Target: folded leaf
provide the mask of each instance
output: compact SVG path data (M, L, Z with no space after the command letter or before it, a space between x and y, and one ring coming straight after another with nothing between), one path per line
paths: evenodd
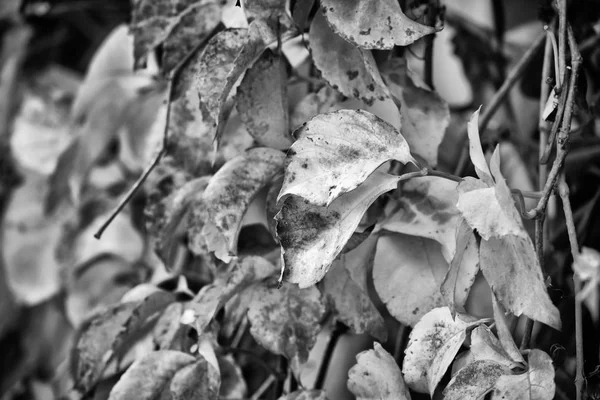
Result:
M493 400L508 399L548 400L554 398L556 388L554 378L555 374L552 360L549 355L542 351L534 348L529 354L528 361L528 370L524 373L517 375L503 375L496 381L491 399Z
M481 107L476 111L474 112L468 123L469 152L471 160L474 166L478 177L488 185L493 186L493 181L483 151L481 144L478 122Z
M483 399L485 395L493 390L496 382L500 376L511 373L509 369L491 360L478 360L469 364L454 375L443 393L444 399L451 400L478 399Z

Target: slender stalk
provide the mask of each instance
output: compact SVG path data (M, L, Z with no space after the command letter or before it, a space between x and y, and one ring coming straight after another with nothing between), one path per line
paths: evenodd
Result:
M490 100L489 104L484 108L479 120L479 128L480 132L484 131L491 120L508 94L510 90L518 81L524 72L526 67L534 57L546 38L545 32L538 36L530 47L515 66L511 70L502 85ZM464 142L462 152L459 159L459 162L455 170L454 175L462 175L468 160L468 141L466 135L466 128L461 136Z
M250 398L250 400L259 400L260 398L269 388L276 380L274 376L275 375L270 375L261 385L256 391Z
M577 400L582 400L584 393L584 365L582 315L582 298L576 295L582 291L582 283L578 275L574 271L573 276L575 296L575 320L576 342L576 374L575 378L576 394ZM559 194L562 200L565 219L573 259L575 259L579 253L579 247L573 215L569 197L569 188L566 182L563 173L559 180Z
M561 83L564 82L564 76L566 69L566 49L567 41L566 43L567 19L566 0L557 0L558 8L559 23L558 42L558 62L560 81Z
M427 85L434 91L433 80L433 50L434 42L436 34L434 33L429 35L424 38L425 42L424 67L424 80ZM430 0L428 6L426 18L426 24L430 26L435 25L439 8L439 0Z
M345 332L346 328L342 325L337 322L332 330L319 368L315 382L314 389L320 389L323 387L333 352L341 335Z

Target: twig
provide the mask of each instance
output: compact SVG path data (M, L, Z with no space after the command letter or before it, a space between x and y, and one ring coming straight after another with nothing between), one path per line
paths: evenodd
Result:
M556 137L562 121L567 102L567 98L569 85L569 80L563 82L562 86L560 86L560 95L559 102L553 125L549 136L543 152L540 158L539 163L543 165L547 163L551 153ZM568 71L565 76L568 80Z
M274 376L270 375L261 385L256 391L250 398L250 400L259 400L260 398L269 388L276 380Z
M582 283L577 273L573 272L573 276L575 296L575 320L576 342L576 374L575 378L576 394L577 400L583 399L584 383L584 372L583 335L582 326L582 299L576 295L581 292ZM569 240L573 259L575 259L579 253L579 248L572 210L569 197L569 188L566 182L563 173L559 180L559 194L562 200Z
M338 322L337 322L332 330L318 371L314 386L314 389L321 389L325 381L330 361L338 341L341 336L346 330L346 328Z
M433 51L434 41L436 33L425 36L424 70L424 80L431 90L434 90L433 81ZM439 0L430 0L428 4L428 8L426 16L426 24L430 26L434 26L436 22L438 10L439 10Z
M401 324L396 334L396 338L394 348L394 355L393 353L394 358L399 365L401 365L401 357L403 353L404 349L405 339L406 334L407 326L403 324Z
M558 8L559 23L558 42L558 65L559 69L557 75L560 76L560 81L564 82L565 78L566 64L566 49L567 41L566 43L567 21L567 7L566 0L557 0Z
M527 66L534 57L546 38L546 32L540 34L519 61L512 69L505 80L502 85L490 100L489 104L484 108L479 120L479 128L480 132L484 131L492 118L506 97L510 90L520 78L524 72ZM468 140L462 145L463 147L459 162L455 170L455 175L462 175L468 159ZM466 128L461 136L466 140Z
M173 98L174 86L174 82L178 77L180 73L195 54L201 49L205 47L208 42L223 26L219 24L176 65L169 74L167 92L166 117L163 132L163 138L160 151L157 153L152 162L145 170L115 208L109 217L98 230L94 235L95 239L100 239L103 233L117 216L129 202L148 177L152 171L160 161L163 155L166 153L168 145L168 134L170 122L171 106Z

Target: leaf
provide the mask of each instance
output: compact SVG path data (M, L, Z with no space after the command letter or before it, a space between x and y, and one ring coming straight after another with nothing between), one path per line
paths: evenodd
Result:
M408 389L405 385L400 369L393 358L379 343L375 342L373 350L367 350L360 353L356 356L357 360L357 364L352 367L348 374L348 389L356 396L357 400L366 400L387 399L410 400L410 395Z
M396 188L399 177L380 172L376 172L358 188L338 198L328 207L321 207L310 204L306 201L294 196L286 198L280 211L276 216L277 224L277 234L282 248L284 269L282 278L287 281L298 284L303 288L313 285L324 277L331 264L344 247L359 224L361 219L368 208L381 194Z
M177 302L167 306L158 319L153 329L152 335L155 349L160 350L183 350L182 346L181 346L183 331L189 329L184 325L180 323L180 318L183 312L184 307L182 303Z
M382 79L372 54L366 50L359 49L333 32L321 12L317 12L310 26L309 41L311 52L315 66L321 73L323 77L332 87L348 97L354 97L369 105L373 105L377 99L382 101L389 97L389 92Z
M501 304L497 300L496 296L492 292L492 302L494 319L496 326L496 331L500 342L503 348L510 357L515 361L521 363L526 363L518 348L513 338L505 318L505 311Z
M354 250L342 255L339 260L335 261L323 281L323 293L331 298L341 321L351 329L352 333L358 334L367 333L382 341L387 340L387 331L384 320L366 291L353 281L349 272L349 268L364 269L365 277L368 266L363 264L372 263L374 254L374 245L365 252L361 246ZM354 264L355 267L346 268L346 264Z
M267 148L258 148L249 150L243 155L235 158L224 165L211 179L203 194L202 199L206 209L206 218L202 232L210 251L214 251L216 256L225 262L229 262L237 254L237 240L243 216L252 201L259 191L267 185L282 169L284 162L284 154L276 150Z
M467 328L474 323L474 318L459 314L453 319L448 307L434 308L421 318L410 333L409 342L405 350L405 356L402 369L406 383L412 390L423 393L432 392L441 377L454 358L465 337Z
M256 341L266 349L273 353L286 356L290 360L296 359L303 363L307 361L309 353L315 343L317 335L320 329L320 323L324 316L326 311L319 292L315 287L300 289L296 285L285 284L279 289L261 286L256 289L248 311L248 316L251 326L250 332Z
M172 400L183 400L198 399L215 400L219 398L219 389L221 382L219 373L204 357L200 356L195 362L184 367L175 373L169 385L169 390Z
M468 123L469 152L471 160L475 168L475 170L479 178L485 183L490 186L494 185L481 145L478 123L481 106L477 111L474 112Z
M301 127L301 125L308 121L317 115L340 109L340 106L342 95L330 86L329 85L325 85L316 92L308 94L297 103L290 117L290 125L294 131Z
M270 51L265 51L262 55L246 73L237 91L237 109L249 132L259 145L282 150L289 148L293 141L289 133L289 122L287 98L287 76L284 63L280 56L275 55Z
M134 362L131 366L121 377L111 391L108 400L134 399L145 400L149 400L157 398L165 387L168 385L174 375L180 370L186 366L194 363L195 359L191 356L182 352L167 350L152 352Z
M478 360L469 364L454 375L443 393L444 399L451 400L476 399L483 399L485 395L493 390L496 382L500 376L511 373L509 369L491 360Z
M218 363L220 374L220 378L221 384L219 392L219 399L225 399L246 398L248 389L240 367L236 363L232 355L218 356Z
M282 396L277 400L328 400L325 391L321 390L298 390Z
M466 302L471 288L479 271L479 250L477 240L471 229L464 219L461 218L456 230L456 251L452 260L448 271L440 288L441 293L453 316L457 311L464 312L464 306Z
M458 199L455 182L435 177L423 177L403 182L398 196L394 196L398 203L398 210L381 224L381 228L393 232L433 239L442 245L442 251L446 260L450 261L455 253L456 249L456 227L459 223L460 215L456 207L456 203Z
M295 132L297 140L288 152L286 160L286 169L284 183L278 199L291 194L297 195L316 205L322 206L329 205L341 195L355 189L380 166L387 161L393 159L403 163L414 162L407 144L403 137L396 129L373 114L360 110L342 110L316 116Z
M484 325L480 325L471 331L471 341L470 352L473 360L491 360L503 366L508 370L522 365L513 361L500 342L493 334L489 328Z
M234 296L242 293L246 289L252 285L276 274L277 270L275 266L263 258L255 256L247 256L234 261L233 267L226 275L216 280L212 284L204 286L196 296L193 301L186 305L186 310L193 310L194 320L194 326L200 335L208 326L218 311L223 308L228 301Z
M531 400L549 400L554 398L555 391L554 368L550 356L541 350L533 349L529 354L528 360L529 368L525 373L518 375L502 375L496 382L492 396L492 400L500 399Z
M431 310L444 304L439 288L448 269L448 264L443 257L439 244L430 239L400 234L389 234L381 237L378 242L373 271L373 282L377 293L392 316L404 324L413 326L423 316Z
M135 63L138 67L146 56L159 45L163 43L163 69L168 72L179 62L218 25L221 18L221 9L227 1L205 0L177 0L173 2L162 0L141 0L134 3L131 29L134 36L134 53Z
M480 246L480 255L481 269L493 292L505 308L517 316L524 314L532 319L546 324L556 329L560 329L561 325L559 310L554 306L547 293L539 262L532 243L530 237L507 236L499 239L482 240Z
M392 58L382 68L382 75L401 114L402 122L402 132L414 154L419 154L432 167L436 167L438 160L438 150L450 121L450 113L448 105L437 93L417 84L419 77L409 69L405 58Z
M367 0L322 0L322 11L335 32L346 40L364 49L391 49L395 46L407 46L426 35L434 33L437 29L416 22L407 17L402 11L398 2L391 0L383 0L375 2Z

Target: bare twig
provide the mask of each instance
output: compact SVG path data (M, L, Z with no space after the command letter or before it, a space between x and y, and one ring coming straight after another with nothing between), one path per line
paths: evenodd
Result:
M576 342L576 374L575 378L576 394L577 400L581 400L583 397L585 377L584 376L584 362L582 320L582 299L576 295L581 292L582 283L577 273L573 272L573 276L575 296L575 320ZM579 253L579 248L572 210L569 197L569 188L566 182L563 173L559 180L559 194L562 200L569 240L573 259L575 259Z
M565 78L566 64L566 49L567 41L566 43L567 21L567 13L566 6L567 8L566 0L557 0L558 8L559 23L558 42L558 65L559 69L557 75L560 76L560 82L564 82Z
M170 122L171 104L173 99L174 83L183 69L197 52L204 48L208 42L223 26L219 24L178 63L171 71L168 79L166 113L165 122L163 132L163 138L160 151L155 156L153 160L119 203L108 218L93 236L99 240L103 233L117 216L124 208L143 184L166 152L168 143L168 134Z
M274 376L275 375L270 375L261 385L256 391L250 398L250 400L259 400L260 398L269 388L276 380Z
M436 34L435 33L428 35L424 38L425 42L424 67L424 80L427 85L433 90L434 89L433 82L433 50L434 42ZM428 6L426 17L426 24L430 26L434 26L435 25L439 8L439 0L430 0Z
M540 34L519 61L511 70L502 85L490 100L489 104L484 108L479 120L479 128L480 132L484 131L492 118L495 114L513 86L516 84L524 72L526 67L534 57L546 38L546 32ZM465 129L461 136L463 139L463 147L458 164L455 170L455 175L462 175L466 166L468 159L468 142Z

